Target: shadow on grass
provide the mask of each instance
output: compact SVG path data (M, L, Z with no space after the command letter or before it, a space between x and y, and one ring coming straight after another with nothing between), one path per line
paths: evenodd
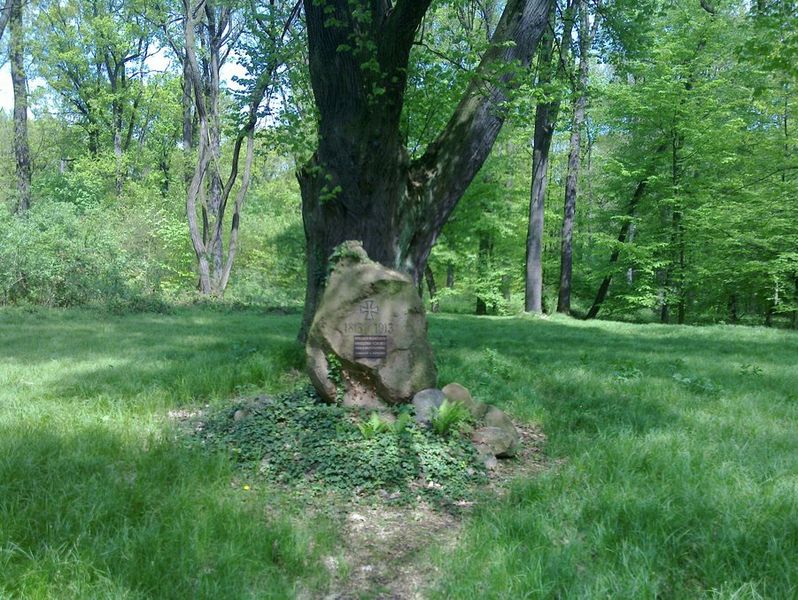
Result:
M24 370L36 396L61 400L84 399L105 395L127 400L135 398L146 403L148 398L158 405L173 405L229 396L242 387L279 388L287 370L302 368L304 355L294 340L298 324L298 316L276 316L244 311L223 313L205 310L188 309L172 315L134 315L115 317L83 311L53 311L44 315L28 315L16 310L9 325L8 312L0 322L0 332L5 342L0 348L0 360L13 369Z
M226 459L188 451L169 441L153 437L142 445L100 427L86 427L65 435L45 428L0 430L0 593L18 597L74 597L241 598L259 594L277 598L294 597L299 579L312 582L320 576L319 553L330 545L318 523L314 534L291 524L286 516L264 511L264 491L244 491L241 486L230 488L231 476Z

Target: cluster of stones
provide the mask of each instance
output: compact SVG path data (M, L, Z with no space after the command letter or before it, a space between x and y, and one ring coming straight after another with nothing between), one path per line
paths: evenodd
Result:
M447 400L451 403L459 403L468 409L477 425L471 433L471 439L483 462L489 470L498 466L497 458L506 458L515 456L520 448L520 436L512 421L507 414L494 406L475 400L467 388L457 383L450 383L441 389L431 388L420 391L414 397L412 402L415 410L416 421L423 426L428 426L436 410Z
M487 467L496 467L496 458L513 457L518 450L520 437L510 418L496 407L476 401L465 387L454 382L441 389L436 389L437 373L433 354L427 338L427 323L424 307L411 277L371 260L358 241L348 241L339 246L331 258L331 272L308 334L306 353L309 376L319 394L328 401L378 411L387 419L392 420L392 407L413 402L417 421L423 426L429 425L433 412L446 400L460 403L468 409L477 425L471 435L474 444Z

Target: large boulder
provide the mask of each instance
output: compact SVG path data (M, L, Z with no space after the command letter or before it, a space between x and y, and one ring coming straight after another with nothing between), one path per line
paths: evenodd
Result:
M427 323L424 307L411 278L370 260L360 243L349 241L339 246L331 258L331 272L308 334L306 350L309 375L319 394L329 401L340 401L347 405L380 410L388 406L409 402L419 390L435 387L437 376L433 354L427 339Z

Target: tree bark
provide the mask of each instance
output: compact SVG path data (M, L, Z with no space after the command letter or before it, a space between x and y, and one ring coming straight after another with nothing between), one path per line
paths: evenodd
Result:
M6 0L1 7L0 5L0 41L2 41L3 35L6 27L10 19L11 15L12 8L16 1L17 0Z
M30 208L31 198L31 184L32 166L28 139L27 116L28 107L27 98L27 79L24 66L24 57L25 49L22 0L15 0L11 6L10 23L10 54L12 85L14 94L14 145L16 164L16 173L18 197L16 210L17 214L23 214Z
M578 87L573 113L564 207L564 215L561 233L561 264L557 311L566 314L570 314L573 253L573 246L572 242L581 158L581 132L585 118L589 70L589 52L592 40L586 2L578 0L578 8L580 15L579 40L580 51Z
M425 277L430 298L430 306L431 312L436 313L439 311L439 303L437 297L437 287L432 269L427 265L425 269Z
M488 275L492 242L489 235L482 233L479 238L478 261L478 267L480 278L484 280ZM475 315L487 315L487 304L482 296L481 297L478 292L476 300Z
M543 278L542 264L544 224L545 200L550 148L560 107L560 100L539 103L536 107L533 140L532 183L531 181L529 216L526 249L525 298L525 311L540 314L542 310ZM566 59L573 21L572 15L573 3L566 10L563 35L560 42L560 50L557 68L552 65L554 58L554 29L556 14L553 5L548 17L548 29L543 39L539 62L538 86L546 86L551 82L554 72L559 72Z
M299 337L303 342L324 288L328 259L334 248L345 240L360 240L372 259L410 274L418 284L422 278L430 251L448 217L489 153L505 118L500 108L516 78L507 72L498 79L488 76L494 65L528 64L542 34L551 0L509 0L496 28L491 45L448 124L419 159L411 162L399 128L406 84L410 48L431 0L400 0L396 3L372 2L369 9L354 11L349 0L330 0L323 5L313 0L304 0L311 80L319 116L319 143L312 160L298 172L307 252L307 275L305 309Z

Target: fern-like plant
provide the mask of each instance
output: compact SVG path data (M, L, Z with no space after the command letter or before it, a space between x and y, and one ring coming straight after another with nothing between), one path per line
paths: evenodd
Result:
M434 431L439 435L447 435L453 431L459 431L463 429L471 419L471 414L467 407L459 402L450 402L446 398L437 410L434 411L431 420L431 424Z
M380 434L387 433L392 431L392 426L376 412L372 412L368 420L357 424L358 428L365 439L371 439Z

